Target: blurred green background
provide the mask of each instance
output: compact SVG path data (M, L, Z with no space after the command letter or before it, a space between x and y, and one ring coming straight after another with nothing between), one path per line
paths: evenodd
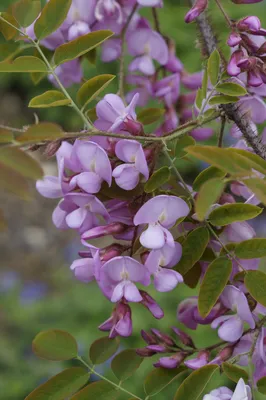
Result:
M58 328L71 332L78 341L81 353L87 358L90 343L102 335L96 327L110 315L112 306L100 293L95 284L86 285L73 280L69 267L73 259L77 258L77 252L80 247L77 236L71 232L61 232L56 230L51 221L51 214L56 202L41 198L32 187L34 195L34 201L26 203L2 193L0 194L1 202L9 225L8 232L0 235L1 258L0 277L0 327L0 398L7 400L21 400L38 385L71 363L54 363L37 359L31 352L31 341L40 330ZM0 123L20 127L25 124L34 123L34 112L26 106L30 99L51 87L50 83L44 79L38 86L34 86L28 75L2 74L0 78ZM189 72L196 72L201 68L202 60L197 47L197 32L194 24L186 25L183 20L188 7L185 1L177 0L164 0L165 6L159 13L162 31L176 40L177 54ZM121 341L121 348L144 346L139 334L141 329L156 327L170 334L170 326L177 325L176 314L177 305L184 297L196 293L181 286L169 294L160 294L150 291L165 311L165 318L160 321L155 320L148 312L137 305L133 306L134 333L130 339ZM41 121L47 120L60 123L68 130L80 128L78 117L68 108L57 108L46 111L37 112ZM228 0L223 0L224 6L232 18L255 14L259 16L266 27L265 2L246 6L235 5ZM151 369L152 360L146 359L136 375L124 385L129 389L143 398L142 382L145 376ZM220 46L227 51L225 41L228 31L224 21L213 1L210 0L215 31L221 37ZM198 346L210 345L217 339L216 334L208 328L201 327L196 333L192 333ZM86 78L105 72L116 73L118 63L104 64L98 61L96 66L86 66ZM172 398L178 383L174 382L158 399ZM45 171L49 173L56 173L53 161L42 158ZM1 0L0 11L5 9L13 0ZM194 167L187 163L180 167L189 174ZM105 372L113 379L107 365L98 369ZM218 375L215 385L222 382ZM149 10L145 9L143 15L149 15ZM69 91L75 93L76 88L72 87Z

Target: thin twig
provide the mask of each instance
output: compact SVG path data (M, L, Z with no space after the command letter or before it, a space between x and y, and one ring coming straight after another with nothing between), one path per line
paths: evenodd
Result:
M225 116L222 115L221 118L221 124L219 133L217 146L221 148L223 145L223 139L225 128L226 119Z

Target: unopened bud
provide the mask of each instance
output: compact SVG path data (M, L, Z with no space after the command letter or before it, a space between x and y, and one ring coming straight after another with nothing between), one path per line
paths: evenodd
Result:
M172 329L176 334L184 345L195 349L195 347L194 343L192 339L188 334L181 330L175 327L172 327Z
M97 238L109 235L114 235L122 233L128 228L128 226L118 222L117 223L113 223L108 225L95 227L87 231L82 234L82 239L86 240L91 239Z

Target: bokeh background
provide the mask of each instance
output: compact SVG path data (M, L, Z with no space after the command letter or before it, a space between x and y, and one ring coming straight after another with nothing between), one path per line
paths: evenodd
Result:
M38 195L32 186L33 198L32 202L25 202L4 193L0 193L1 205L8 223L8 231L0 235L0 398L7 400L22 400L38 385L73 363L54 363L38 359L31 352L31 341L40 330L57 328L69 331L78 341L81 354L87 356L90 343L102 335L96 327L110 315L113 306L101 294L94 283L86 285L73 280L69 266L76 257L80 246L77 236L72 232L60 232L52 225L51 214L57 201L45 199ZM26 108L31 98L51 88L51 84L45 79L38 86L34 86L28 74L0 74L0 123L20 127L34 122L34 110ZM177 54L189 72L196 72L201 68L202 62L197 46L197 34L195 24L185 25L183 19L188 7L185 0L164 0L165 6L159 13L162 31L176 40ZM196 293L181 286L169 294L153 293L165 312L164 320L157 321L145 310L137 305L133 305L134 334L129 340L121 340L121 348L141 347L143 343L139 334L140 330L156 327L169 333L172 325L178 326L176 318L176 306L184 297ZM67 130L80 129L80 120L70 109L64 107L37 112L39 120L57 122ZM266 2L245 6L236 5L228 0L223 0L224 6L233 18L249 15L258 15L266 27ZM138 395L143 396L142 386L143 378L151 369L152 360L145 360L136 375L124 385ZM212 10L214 28L221 38L220 47L226 51L225 39L228 32L225 23L213 1L210 1ZM116 74L118 63L104 64L98 61L96 66L85 64L85 77L89 78L98 74L106 72ZM198 346L210 345L217 339L216 334L208 328L201 327L193 336ZM190 182L197 172L198 165L183 161L180 165L181 171ZM34 155L42 160L46 173L56 174L54 160L46 159L40 154ZM178 383L174 382L162 395L157 395L158 399L172 398ZM13 0L0 0L0 11L4 11ZM107 364L98 369L113 378ZM69 90L75 94L76 86ZM147 16L149 10L142 10ZM115 83L111 90L116 90ZM0 36L0 44L4 40Z

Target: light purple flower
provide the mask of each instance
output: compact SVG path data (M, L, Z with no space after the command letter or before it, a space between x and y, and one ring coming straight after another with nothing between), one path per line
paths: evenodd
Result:
M166 44L164 40L160 34L152 30L143 28L145 29L139 29L129 34L127 38L128 46L128 51L132 56L136 57L129 66L129 71L135 71L137 70L141 72L145 75L153 75L155 72L155 67L153 61L154 59L161 64L159 65L165 65L168 60L168 49Z
M113 176L118 186L126 190L131 190L135 188L139 182L139 176L141 173L144 177L145 181L147 181L149 177L149 172L147 163L143 149L141 144L133 140L121 140L116 144L115 151L117 157L121 160L125 162L125 164L121 164L113 170Z
M249 386L245 384L244 380L241 377L238 382L234 392L231 391L231 390L226 387L221 387L212 391L208 394L203 397L203 400L252 400L252 396L250 387Z
M140 290L140 295L141 293L142 299L141 304L151 312L156 319L160 319L163 318L164 314L163 310L162 309L158 304L146 291Z
M245 221L243 222L236 222L229 225L225 227L225 228L220 236L220 239L226 244L232 242L239 242L250 239L254 238L256 235L256 233L249 223Z
M66 19L64 23L64 28L66 31L66 35L68 40L73 40L80 36L85 35L91 31L90 25L95 21L94 11L95 11L96 0L89 0L85 2L82 0L73 0L69 11Z
M121 130L126 130L128 122L136 120L136 115L135 108L138 101L139 94L135 94L132 100L128 106L125 106L121 98L114 94L108 94L96 105L96 111L98 119L95 121L95 125L98 129L107 130L112 132Z
M195 370L200 368L208 364L209 360L209 352L207 351L202 351L198 353L197 357L185 361L184 364L189 368Z
M169 107L174 104L175 104L179 96L180 92L180 74L176 73L168 76L156 82L153 87L154 93L154 95L164 101L167 107Z
M73 262L70 267L71 270L74 271L75 277L79 280L85 283L88 283L95 279L94 268L94 262L93 258L89 257L91 258L84 258L78 259Z
M138 4L144 7L162 7L163 5L163 0L137 0Z
M145 264L149 270L149 271L154 277L154 285L156 289L160 292L167 292L173 290L178 284L183 282L183 278L181 274L175 271L170 269L173 266L179 261L182 255L182 248L179 243L175 243L175 247L172 247L166 244L160 249L156 250L152 250L148 256Z
M234 342L238 340L242 335L244 330L244 321L249 325L251 329L255 329L255 322L252 314L249 307L248 302L245 295L237 288L229 284L224 290L221 296L221 300L225 307L236 313L232 315L227 315L221 316L217 318L212 322L211 326L214 330L219 327L218 332L219 337L223 340L230 342Z
M143 246L150 249L161 249L166 243L174 248L175 245L174 240L172 235L168 229L174 226L178 219L187 216L189 212L189 208L186 202L180 198L174 196L160 195L149 200L139 209L134 218L134 225L149 224L148 229L143 232L140 237L140 241Z
M95 8L95 15L98 21L103 21L106 17L107 19L111 18L115 20L120 25L123 21L123 15L121 6L118 1L114 0L98 0L98 1Z
M126 256L122 256L120 257L116 257L106 262L103 266L101 270L101 279L104 286L112 285L112 292L110 300L113 302L117 302L123 298L131 302L140 302L142 299L142 297L134 282L139 282L146 286L149 284L150 278L148 271L145 266L144 266L137 261L130 257Z
M81 83L83 76L83 72L81 67L81 63L79 59L76 59L62 64L55 69L55 73L56 73L61 82L64 87L68 87L75 83L77 84ZM55 86L59 86L53 75L49 75L49 79Z
M137 86L129 92L127 93L126 98L126 99L129 104L133 98L136 93L139 93L138 104L139 106L144 107L148 102L153 93L152 85L149 77L137 75L128 75L126 79L128 84L132 85Z
M113 338L117 336L127 337L132 334L132 328L131 311L130 306L120 301L116 306L112 314L113 315L98 327L102 331L110 331L109 338Z

